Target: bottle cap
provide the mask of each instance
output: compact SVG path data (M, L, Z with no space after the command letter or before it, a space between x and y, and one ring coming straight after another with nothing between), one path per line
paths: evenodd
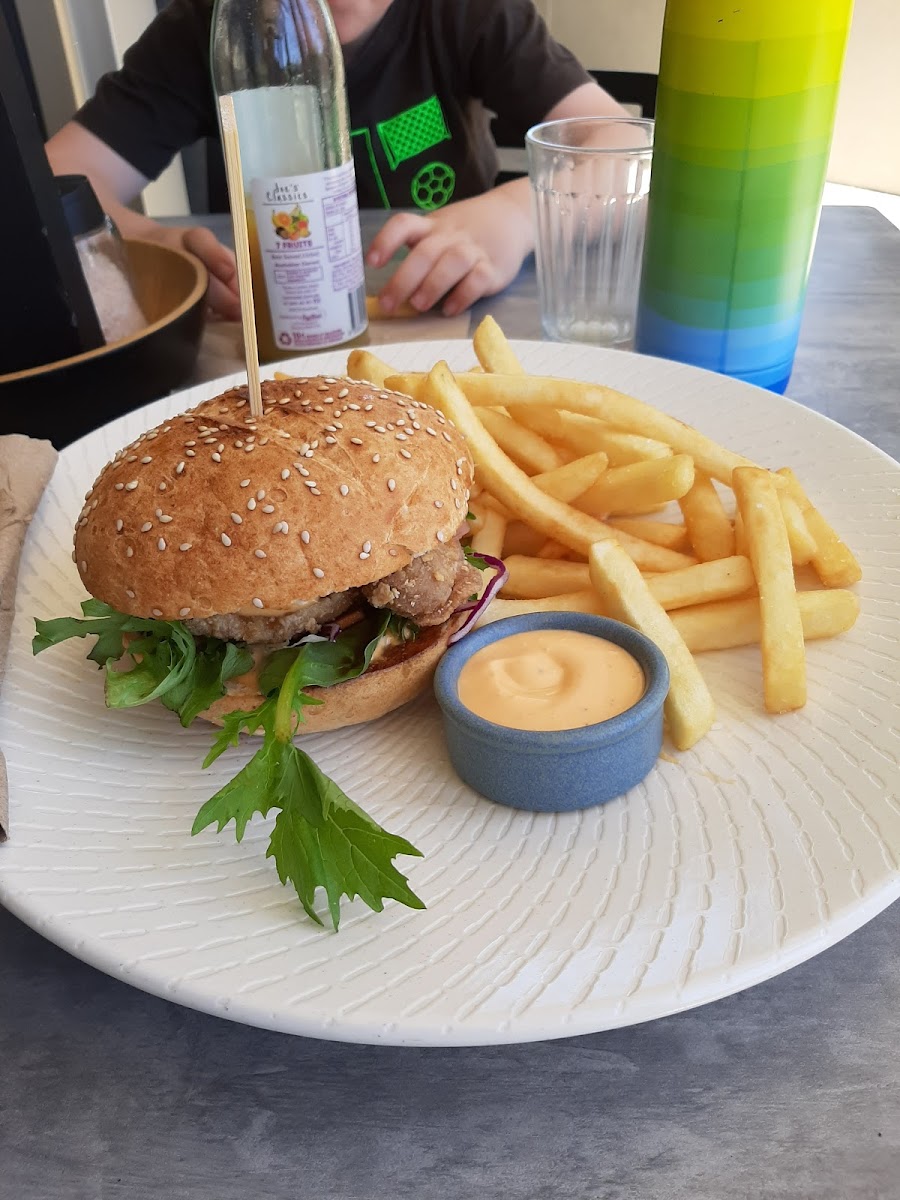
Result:
M88 178L82 175L64 175L56 177L65 216L69 230L73 237L83 236L103 226L105 215Z

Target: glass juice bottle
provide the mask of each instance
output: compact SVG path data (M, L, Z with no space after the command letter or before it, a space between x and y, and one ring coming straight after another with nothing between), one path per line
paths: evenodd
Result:
M232 95L241 152L259 352L263 361L337 345L355 338L366 329L365 282L342 53L328 6L323 0L217 0L213 16L211 50L213 82L218 97ZM230 196L231 205L242 199Z

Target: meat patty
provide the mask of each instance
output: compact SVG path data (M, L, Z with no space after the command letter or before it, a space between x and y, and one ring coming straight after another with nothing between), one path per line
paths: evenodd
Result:
M443 623L480 588L480 573L465 561L459 541L443 545L416 557L405 567L380 580L361 589L366 600L375 608L390 610L399 616L408 618L425 627Z
M250 643L285 644L298 635L317 632L322 625L335 620L353 604L358 593L353 589L332 594L306 605L292 613L270 617L243 616L235 613L186 620L184 623L194 636L207 636L224 640Z

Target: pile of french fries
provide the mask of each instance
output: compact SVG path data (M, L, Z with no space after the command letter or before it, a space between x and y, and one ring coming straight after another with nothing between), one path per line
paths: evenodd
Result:
M346 374L424 400L442 411L466 436L476 467L476 486L470 506L473 550L504 559L509 575L502 592L485 611L483 621L538 611L579 611L612 616L642 631L661 648L669 664L671 682L665 712L669 736L676 749L689 749L712 727L715 704L694 658L700 652L760 643L762 652L762 691L766 710L782 714L806 703L805 640L835 636L851 628L859 613L858 599L848 588L862 577L858 561L812 504L790 468L769 471L640 400L604 386L526 374L498 324L488 316L473 337L478 366L455 376L443 361L426 373L400 373L367 350L352 351ZM659 514L674 502L681 511L676 523Z

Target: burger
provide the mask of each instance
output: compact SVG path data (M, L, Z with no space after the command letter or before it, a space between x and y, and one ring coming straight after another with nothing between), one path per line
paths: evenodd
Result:
M262 744L246 766L202 808L193 831L234 820L239 840L251 815L279 808L270 848L283 883L290 880L311 917L317 887L324 886L336 929L341 896L360 896L378 911L388 896L422 907L391 860L399 853L418 854L405 839L388 834L341 792L293 741L296 734L334 729L380 717L412 699L426 687L449 640L469 623L482 590L482 562L472 565L463 544L474 467L464 439L442 414L425 403L357 381L322 376L262 382L263 416L253 417L246 387L236 387L144 433L106 465L86 496L75 530L74 561L91 599L82 603L83 617L36 622L35 654L70 637L97 636L89 656L106 670L106 703L117 708L159 700L189 725L197 716L222 727L205 766L246 733L262 735Z

